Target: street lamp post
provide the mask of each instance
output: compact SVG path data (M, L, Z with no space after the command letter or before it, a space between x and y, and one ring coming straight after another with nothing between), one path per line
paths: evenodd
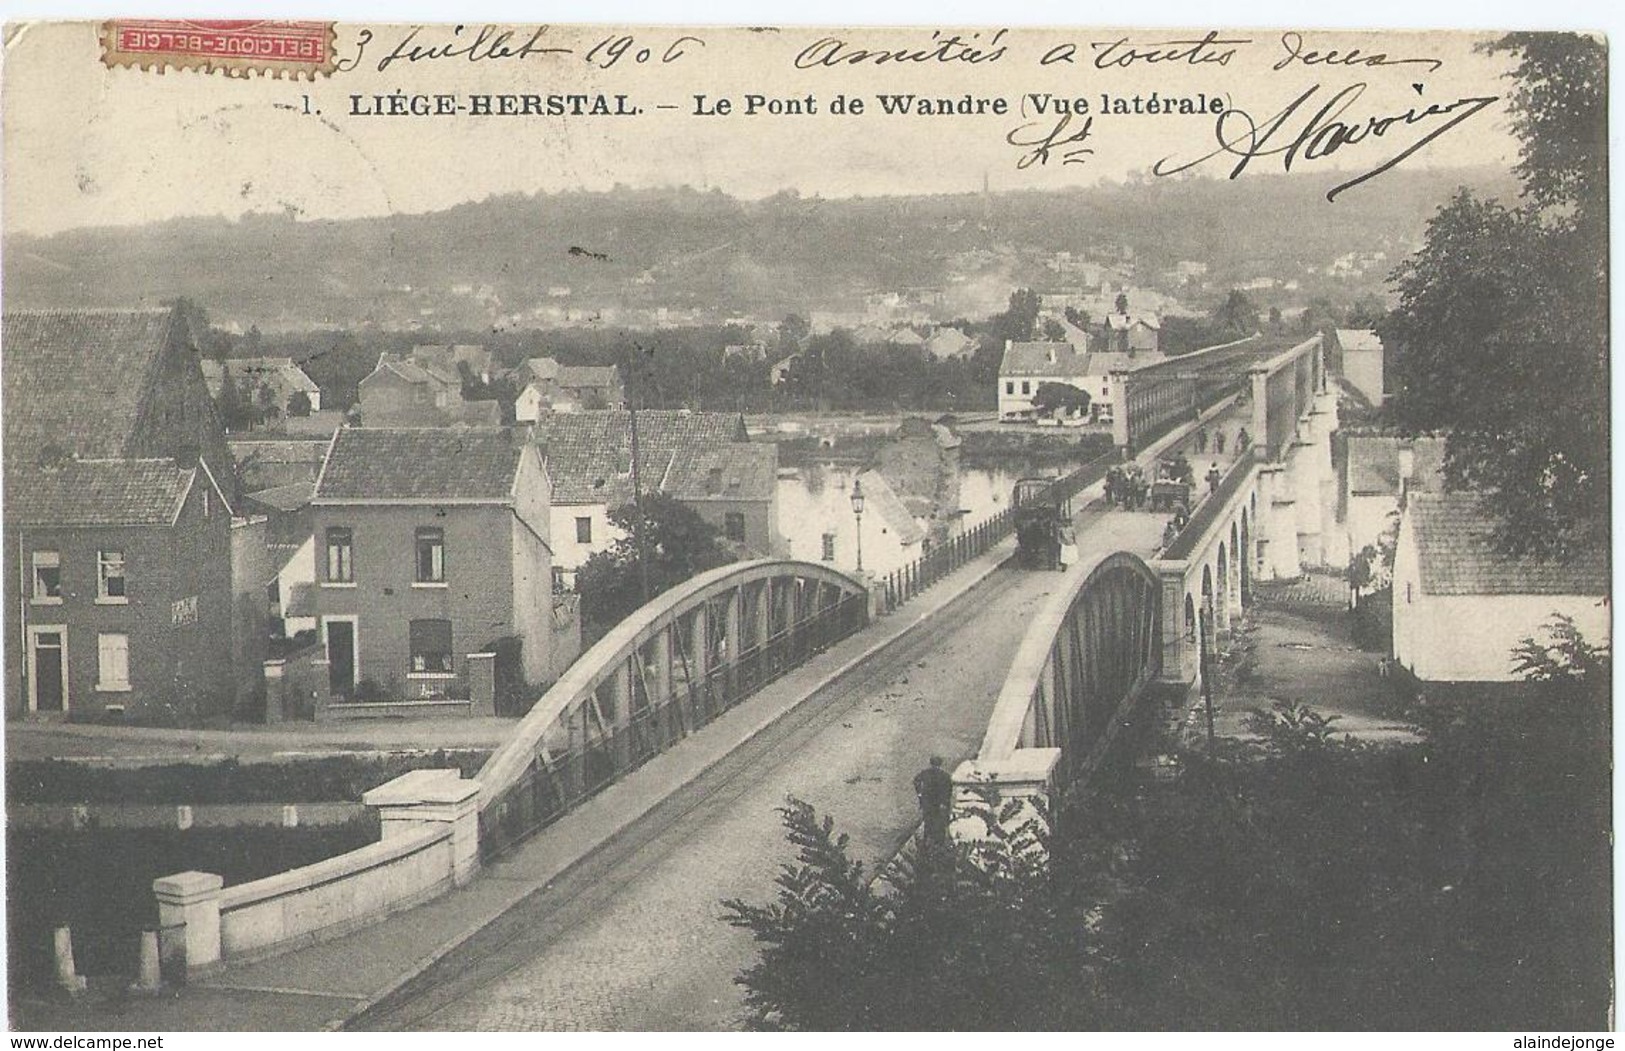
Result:
M863 571L861 519L864 507L865 497L861 487L861 480L855 477L850 499L856 522L856 551L857 561L856 568L859 573Z

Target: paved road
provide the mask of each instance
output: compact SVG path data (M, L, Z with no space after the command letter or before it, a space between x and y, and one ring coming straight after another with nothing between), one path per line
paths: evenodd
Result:
M743 1013L741 992L732 979L755 958L751 938L721 921L720 901L732 897L766 901L780 865L790 857L775 808L792 793L834 816L860 859L888 856L918 817L911 778L933 752L953 763L974 753L1026 622L1062 579L1054 573L1002 570L965 594L902 642L815 696L550 887L530 897L356 1024L358 1028L466 1029L715 1030L739 1028ZM1161 526L1156 516L1118 513L1095 518L1088 529L1089 547L1107 544L1145 549Z

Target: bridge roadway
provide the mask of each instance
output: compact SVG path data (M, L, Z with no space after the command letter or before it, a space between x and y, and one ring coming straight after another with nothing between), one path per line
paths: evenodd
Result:
M721 900L768 900L781 863L792 859L775 809L791 794L811 802L851 836L854 856L870 860L889 855L914 826L918 815L911 779L933 753L943 755L949 766L975 752L1027 621L1062 578L1054 572L1002 569L985 578L894 644L819 691L545 888L526 898L393 995L352 1021L351 1028L453 1030L728 1030L741 1026L742 992L732 979L755 959L751 936L722 922ZM1101 511L1098 504L1079 515L1079 543L1085 551L1133 550L1148 555L1160 537L1164 516ZM502 878L501 862L481 878Z

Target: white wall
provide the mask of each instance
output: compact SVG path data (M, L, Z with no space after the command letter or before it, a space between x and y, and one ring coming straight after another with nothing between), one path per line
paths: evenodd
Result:
M1110 403L1110 375L1097 376L1022 376L1012 377L1000 376L998 380L998 408L1001 416L1029 413L1033 412L1033 398L1042 384L1051 382L1074 386L1087 392L1091 399L1091 406ZM1015 384L1015 394L1007 393L1007 386L1010 382ZM1023 384L1027 384L1027 391L1023 394Z
M291 599L294 585L300 583L314 585L316 580L315 537L308 537L289 561L278 573L278 591L284 611ZM301 631L314 630L318 624L315 616L293 617L283 616L285 634L291 637Z
M834 534L835 558L825 563L839 570L853 573L857 562L857 521L852 511L850 499L853 475L849 470L826 468L816 493L794 479L781 479L778 488L778 523L787 548L786 557L813 562L824 562L822 537L825 533ZM863 567L868 574L885 575L922 555L922 542L900 544L895 530L876 512L870 509L862 518Z
M610 523L607 504L565 505L553 504L550 510L550 539L553 550L552 565L564 571L566 582L573 586L574 572L596 552L608 549L625 534ZM579 544L576 539L576 517L589 517L592 521L592 543Z
M1526 638L1545 639L1544 627L1559 613L1572 617L1586 639L1594 643L1609 640L1610 612L1598 596L1547 595L1427 596L1413 586L1409 603L1403 583L1397 583L1394 600L1396 652L1404 622L1405 652L1395 657L1422 681L1501 682L1519 679L1513 669L1512 651Z

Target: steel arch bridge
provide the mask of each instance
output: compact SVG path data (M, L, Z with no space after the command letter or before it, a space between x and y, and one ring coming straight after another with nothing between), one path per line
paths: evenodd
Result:
M998 699L978 755L955 781L992 783L1019 790L1022 782L1047 795L1084 779L1102 761L1126 714L1132 709L1146 686L1160 676L1162 655L1159 578L1142 559L1128 551L1104 556L1046 603L1031 623Z
M863 582L822 564L780 559L757 559L716 568L659 595L614 628L584 654L552 685L479 771L481 851L490 857L545 826L581 801L707 723L768 683L869 623L869 594Z

